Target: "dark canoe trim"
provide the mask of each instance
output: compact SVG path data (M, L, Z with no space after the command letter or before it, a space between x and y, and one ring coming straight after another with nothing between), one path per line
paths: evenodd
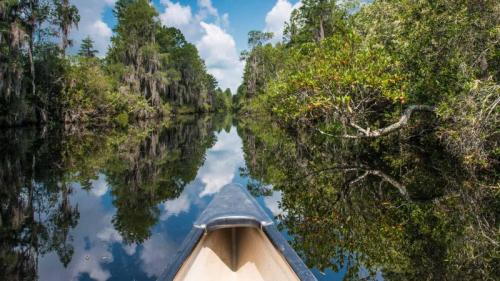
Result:
M260 207L254 199L245 188L237 184L231 184L224 187L214 198L194 224L197 227L206 227L208 231L223 227L228 227L239 226L238 223L242 226L255 226L260 227L261 223L267 225L274 223Z
M158 280L165 281L173 280L185 261L187 260L201 239L204 234L221 228L244 227L252 227L262 229L270 241L286 260L301 281L318 281L315 277L277 229L271 220L245 188L237 184L231 184L226 186L219 192L194 224L193 228L184 241L172 262Z
M254 217L238 216L233 216L229 217L223 217L215 219L211 221L207 224L198 225L194 225L195 228L203 229L209 232L219 229L225 228L240 227L249 227L260 228L263 226L271 225L273 222L263 221L257 221Z

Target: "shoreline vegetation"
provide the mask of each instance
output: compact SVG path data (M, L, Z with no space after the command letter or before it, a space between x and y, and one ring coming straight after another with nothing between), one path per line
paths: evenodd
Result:
M161 26L155 8L150 6L148 0L117 0L114 11L117 21L109 50L105 57L98 57L90 36L83 40L77 55L67 55L67 50L72 44L70 37L71 30L77 27L80 19L77 8L67 0L9 0L0 2L0 127L10 127L31 124L62 123L81 123L95 125L125 126L131 122L154 118L160 118L175 114L229 111L231 93L229 89L224 91L218 87L216 79L207 72L205 64L194 45L186 41L180 29Z
M279 228L309 267L327 278L341 276L346 280L495 280L500 276L500 184L500 108L500 0L377 0L369 1L301 0L301 6L293 11L280 43L270 32L250 31L249 49L240 55L245 64L243 81L235 95L219 87L215 78L209 74L197 50L178 29L160 25L157 12L148 0L117 0L114 11L117 21L108 53L100 58L91 38L84 39L77 55L68 54L71 31L79 25L78 9L68 0L0 0L0 187L0 241L0 269L8 280L36 280L47 269L73 273L82 260L96 262L115 279L124 272L137 279L153 279L144 269L144 243L151 242L158 232L173 238L150 248L167 253L189 228L204 203L199 203L210 181L238 180L270 209ZM98 216L107 224L95 224L116 237L105 242L99 234L84 228ZM110 259L87 249L98 243L110 250ZM167 207L178 207L186 202L182 217ZM100 194L81 201L81 194ZM138 247L131 256L125 247ZM79 271L78 278L93 277ZM164 264L162 257L151 256Z
M175 28L162 26L158 19L158 13L148 0L117 0L114 11L117 20L108 54L99 58L91 38L83 39L78 55L68 55L67 50L72 44L70 34L80 20L77 8L68 0L9 0L0 2L0 128L28 124L75 123L123 127L135 121L193 113L234 111L241 115L266 115L289 131L304 130L332 138L367 139L377 140L392 134L406 134L416 127L420 133L431 132L445 148L474 174L495 174L500 164L499 132L500 74L500 4L496 1L394 1L379 0L363 5L358 1L304 0L285 25L283 39L277 43L272 33L251 30L248 41L249 49L241 54L241 59L246 61L243 81L236 94L220 89L214 76L209 73L195 46L187 41L181 31Z
M283 41L274 45L272 33L257 31L249 32L249 49L241 54L246 63L243 82L233 100L233 106L243 115L268 115L282 127L292 131L305 130L331 138L368 139L377 140L391 134L406 136L417 127L419 133L433 133L445 149L476 174L487 173L496 177L500 156L499 140L500 66L500 4L496 1L390 1L380 0L360 5L359 1L303 0L301 7L295 10L286 24Z

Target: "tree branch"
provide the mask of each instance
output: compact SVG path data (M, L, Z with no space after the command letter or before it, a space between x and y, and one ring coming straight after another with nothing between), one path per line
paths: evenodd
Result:
M358 125L352 122L351 121L350 126L358 130L359 134L355 135L344 135L343 138L374 138L386 135L398 130L407 125L409 120L410 120L411 116L414 111L425 111L434 112L436 107L425 105L410 105L404 112L399 121L386 127L376 130L364 129Z
M337 136L323 131L319 129L316 130L324 135L335 137L339 137L351 139L370 138L374 138L383 136L391 133L398 130L407 125L414 111L425 111L434 112L436 107L425 105L410 105L404 112L399 121L386 127L379 129L375 130L371 130L370 128L365 129L353 122L350 122L349 125L350 126L358 131L358 134L354 135L346 134L341 136Z

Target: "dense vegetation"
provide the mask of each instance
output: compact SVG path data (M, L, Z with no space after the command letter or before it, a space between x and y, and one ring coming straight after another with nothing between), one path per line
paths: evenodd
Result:
M425 118L435 120L434 133L447 150L474 171L498 168L499 146L500 60L500 5L498 1L441 0L433 1L395 1L377 0L357 7L356 1L304 0L301 7L294 11L286 27L283 42L275 45L268 43L272 35L256 31L249 33L250 50L243 54L246 64L243 82L233 102L242 112L259 112L269 114L285 128L309 128L313 132L336 138L360 139L381 137L416 124L414 120Z
M405 137L392 135L374 140L365 139L354 142L348 139L334 138L320 134L314 135L305 130L299 130L293 135L266 116L262 118L245 118L238 121L238 132L243 140L246 168L243 173L250 178L248 188L254 195L261 196L279 195L278 226L294 239L290 242L310 267L324 271L333 270L347 280L495 280L499 277L498 257L499 195L495 179L488 180L471 177L464 171L465 167L452 155L446 152L437 140L435 134L419 134L420 128L411 128Z
M0 0L0 127L33 123L41 126L18 129L5 127L0 135L0 187L0 214L0 270L8 280L36 280L40 269L39 258L54 252L66 268L75 257L73 236L83 213L72 199L77 188L92 192L101 176L106 178L110 203L116 210L110 222L126 244L141 244L149 239L161 219L160 206L179 196L196 179L210 147L216 143L216 133L237 126L246 162L239 176L255 196L280 195L275 221L310 268L344 274L344 280L461 280L498 280L500 275L499 217L500 109L500 1L490 0L381 0L367 1L303 0L286 25L283 41L272 45L272 33L256 31L249 32L249 50L241 54L246 63L243 82L234 97L229 89L221 89L207 69L197 50L178 29L160 25L157 12L148 0L117 0L114 12L117 22L107 55L100 58L91 37L84 38L76 54L69 54L71 31L79 25L79 11L67 0ZM232 115L182 115L188 113L229 111L234 108L240 113L233 123ZM221 160L228 156L217 148Z
M217 88L217 80L209 74L194 45L187 42L183 35L178 29L161 26L157 13L147 0L118 0L114 11L117 21L109 52L105 58L97 58L91 37L84 40L77 55L66 55L66 49L74 43L70 39L70 31L78 26L79 18L78 9L67 0L8 0L0 2L0 126L18 125L28 123L65 122L86 122L124 125L132 120L164 116L174 112L204 112L229 109L230 105Z

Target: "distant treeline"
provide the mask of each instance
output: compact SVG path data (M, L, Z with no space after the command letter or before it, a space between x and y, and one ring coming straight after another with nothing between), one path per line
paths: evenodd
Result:
M429 120L435 120L435 126L427 127L437 135L447 149L475 169L498 167L500 152L499 144L500 62L500 2L492 0L476 1L469 0L401 1L376 0L358 6L359 1L303 0L301 7L295 10L286 26L282 44L270 44L273 34L257 31L249 32L249 49L241 55L246 61L243 83L232 103L242 112L264 112L287 128L308 128L317 133L332 137L353 139L370 138L375 139L414 125L424 117Z
M86 122L123 125L133 120L164 116L175 113L205 112L226 110L231 106L230 91L218 88L216 79L209 73L195 46L187 41L178 29L162 26L158 19L157 11L150 4L148 0L117 0L114 11L117 20L110 48L105 58L99 58L90 37L83 40L78 55L67 55L66 51L72 44L70 33L73 28L77 27L80 19L78 9L67 0L8 0L0 2L0 126L10 126L31 123L62 122Z

